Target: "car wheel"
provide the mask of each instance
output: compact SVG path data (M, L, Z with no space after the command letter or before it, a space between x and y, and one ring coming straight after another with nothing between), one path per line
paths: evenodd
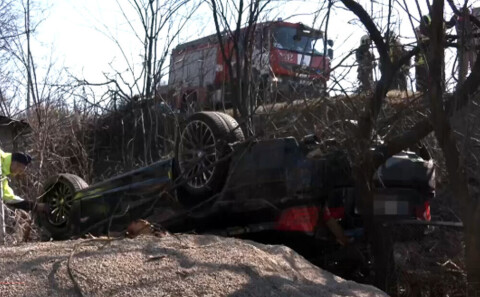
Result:
M245 140L245 137L243 132L238 122L231 116L227 114L220 112L215 112L215 115L216 114L222 118L226 124L229 130L229 133L227 137L227 142L232 143L240 141L240 142Z
M49 237L58 240L67 239L72 236L72 228L70 215L74 196L76 192L88 187L88 184L81 178L72 174L60 174L47 181L44 187L44 193L39 202L46 203L49 207L48 213L39 215L37 219L40 226L48 232Z
M239 128L235 120L229 116L218 112L199 112L189 117L186 122L184 127L180 133L177 142L175 156L175 170L177 177L176 181L179 186L179 194L181 202L189 204L195 204L201 202L206 198L220 191L224 184L229 166L229 154L231 151L228 144L240 140L244 140L243 133Z

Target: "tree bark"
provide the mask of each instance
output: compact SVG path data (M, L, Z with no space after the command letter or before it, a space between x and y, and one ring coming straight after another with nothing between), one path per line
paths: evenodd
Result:
M477 201L469 191L466 170L460 159L461 154L457 146L457 141L454 136L447 112L444 108L443 101L443 80L441 76L441 69L444 59L444 51L443 47L444 39L443 18L444 4L444 0L434 0L432 7L432 27L430 39L431 40L429 58L430 80L430 88L428 95L431 107L431 121L433 125L436 137L442 149L445 159L448 173L454 196L459 200L462 211L462 219L465 227L466 259L468 287L468 296L478 296L479 291L480 271L480 243L479 239L480 235L480 209ZM461 98L468 101L468 94L466 94L466 98Z

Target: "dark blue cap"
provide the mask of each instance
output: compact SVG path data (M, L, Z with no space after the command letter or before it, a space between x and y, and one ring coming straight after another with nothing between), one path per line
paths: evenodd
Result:
M32 157L28 154L24 153L20 153L17 152L13 153L12 154L12 161L15 161L22 164L26 166L27 165L32 161Z

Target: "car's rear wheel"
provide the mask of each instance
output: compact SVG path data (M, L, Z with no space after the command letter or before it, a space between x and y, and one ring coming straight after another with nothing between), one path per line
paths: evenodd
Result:
M44 187L44 193L39 201L48 205L49 209L48 213L39 215L38 220L39 225L46 231L48 236L54 239L66 239L72 236L71 216L71 210L75 193L89 186L82 178L72 174L60 174L47 181Z
M244 141L243 133L234 119L228 115L217 112L199 112L189 117L179 136L176 147L175 162L175 167L178 177L177 181L181 193L182 199L190 204L198 203L221 190L225 181L226 175L228 174L230 149L228 144L237 141Z

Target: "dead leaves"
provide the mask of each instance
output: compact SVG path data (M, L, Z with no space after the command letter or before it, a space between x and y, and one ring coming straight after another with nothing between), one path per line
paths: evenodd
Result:
M155 230L154 226L149 222L145 220L141 219L134 221L128 226L126 233L127 238L134 238L140 235L147 235L159 237L162 237L166 235L166 232L160 231Z

